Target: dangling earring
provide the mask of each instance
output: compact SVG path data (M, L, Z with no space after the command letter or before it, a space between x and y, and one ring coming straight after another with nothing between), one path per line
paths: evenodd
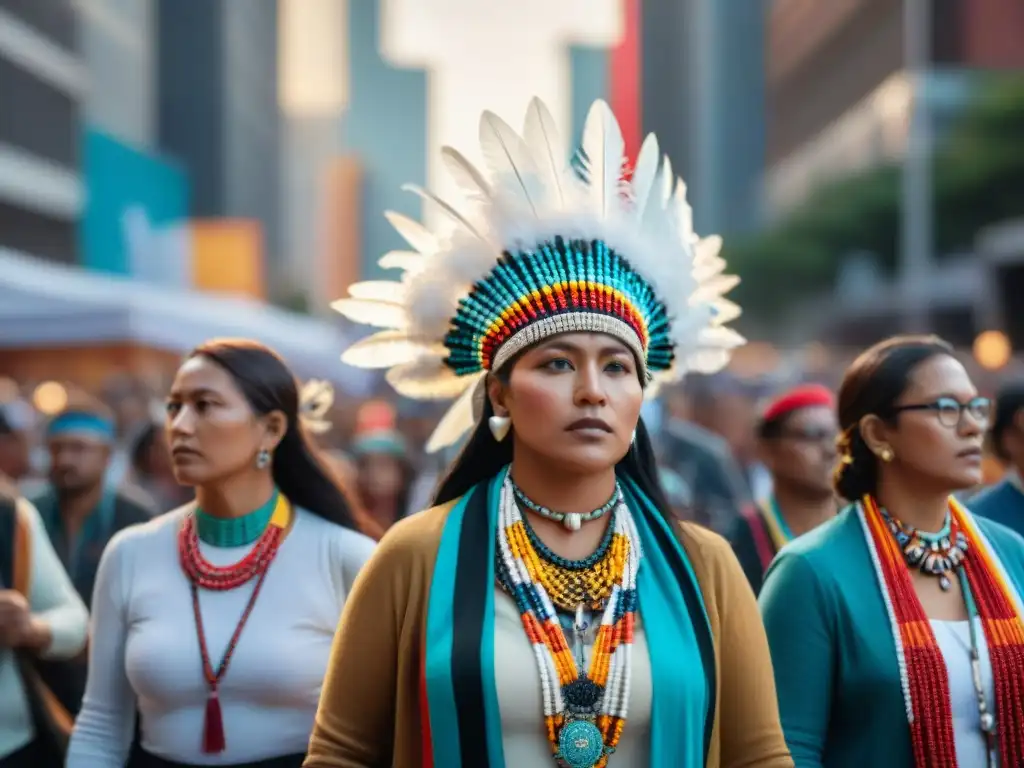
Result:
M631 440L631 444L635 444L636 440L637 432L635 428L632 432Z
M497 442L502 442L509 433L511 426L511 419L507 416L492 415L488 420L488 426L494 438Z
M893 451L888 447L883 447L879 453L879 457L883 460L881 461L888 463L892 461L894 457Z
M270 463L271 458L270 453L267 449L262 449L257 453L256 467L261 470L266 468Z

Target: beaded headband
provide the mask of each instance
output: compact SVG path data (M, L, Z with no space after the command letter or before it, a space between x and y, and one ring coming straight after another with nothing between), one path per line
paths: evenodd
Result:
M482 113L479 139L488 176L450 146L442 149L443 162L464 193L465 205L460 209L415 186L406 186L443 212L447 226L435 232L394 211L384 214L415 251L392 251L378 261L381 267L403 269L402 280L356 282L332 307L354 321L384 329L351 346L341 359L356 367L389 369L386 378L400 394L417 399L458 399L427 444L430 451L454 443L477 419L485 374L500 369L519 352L552 335L576 332L604 333L622 341L635 355L643 382L679 379L687 371L715 372L744 339L724 325L740 314L738 306L722 298L739 280L724 273L720 238L694 235L685 184L675 177L653 134L645 139L629 181L624 178L624 144L619 126L606 102L595 101L586 120L581 148L571 163L548 108L538 99L531 100L521 135L490 111Z

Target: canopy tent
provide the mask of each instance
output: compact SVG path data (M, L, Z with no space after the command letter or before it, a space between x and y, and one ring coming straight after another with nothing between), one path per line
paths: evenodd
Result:
M327 378L353 395L371 386L372 375L340 363L340 354L352 340L339 325L276 308L248 298L208 294L151 285L124 276L89 272L76 268L38 260L0 247L0 349L116 343L131 343L173 352L185 352L208 338L225 336L253 338L277 350L302 377Z

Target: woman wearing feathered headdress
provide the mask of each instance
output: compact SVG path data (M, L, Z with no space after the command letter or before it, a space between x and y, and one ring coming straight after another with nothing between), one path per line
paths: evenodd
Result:
M385 328L347 351L349 363L389 369L388 379L400 393L413 398L458 398L429 441L431 450L450 445L471 429L469 440L437 492L434 508L401 521L387 534L355 587L339 627L305 766L319 768L392 765L476 768L510 766L792 766L779 723L769 656L754 597L727 543L712 533L675 522L658 484L650 442L638 413L653 381L721 367L741 338L724 326L739 310L720 296L736 282L722 273L718 238L699 240L693 233L683 183L675 179L653 136L645 140L630 181L624 181L622 135L607 105L598 101L589 114L577 163L570 167L547 108L533 100L521 135L491 113L483 113L480 132L487 177L452 148L443 149L445 163L468 195L462 211L417 189L455 225L438 234L394 213L388 218L417 251L387 254L381 266L404 269L402 282L360 282L335 307L351 319Z

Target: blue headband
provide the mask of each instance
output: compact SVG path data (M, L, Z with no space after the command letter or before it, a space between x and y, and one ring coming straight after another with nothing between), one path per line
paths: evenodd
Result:
M354 439L351 446L351 453L358 457L370 454L384 454L404 459L406 452L405 443L400 434L390 431L386 432L375 432L362 435Z
M102 417L94 414L82 412L69 412L61 415L50 422L47 431L47 438L53 438L73 433L80 434L86 434L107 443L112 443L115 439L115 429L113 423Z

